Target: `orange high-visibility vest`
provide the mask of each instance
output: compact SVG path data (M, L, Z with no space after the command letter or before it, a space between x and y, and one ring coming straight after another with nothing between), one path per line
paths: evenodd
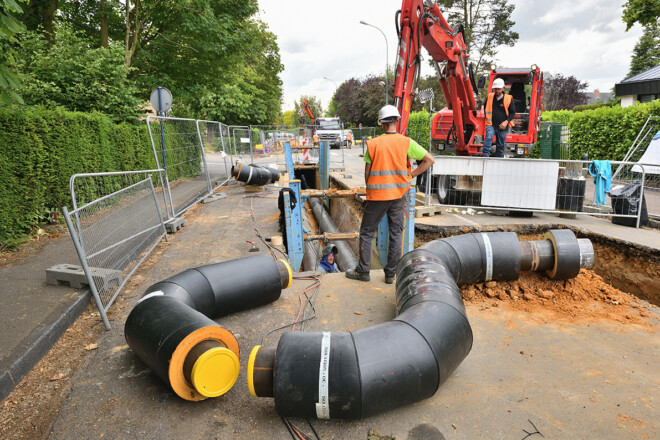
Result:
M313 137L313 143L317 143L319 142L319 138L317 134L314 134Z
M486 121L486 125L492 125L492 110L495 93L494 92L488 94L486 106L485 111ZM508 109L512 99L512 95L504 94L504 106L505 112L508 117ZM512 127L516 124L509 120L508 125Z
M352 132L348 131L350 132L347 132L347 140L350 141L352 140Z
M382 201L399 199L409 190L411 178L411 167L408 157L410 138L397 133L395 134L385 134L367 142L367 146L372 165L366 189L366 199L372 201Z

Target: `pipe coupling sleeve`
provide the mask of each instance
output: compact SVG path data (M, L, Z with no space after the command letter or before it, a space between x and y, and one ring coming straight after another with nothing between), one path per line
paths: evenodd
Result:
M544 234L544 238L552 242L554 250L554 266L545 272L550 279L557 280L564 280L572 278L578 275L581 267L580 247L577 239L572 231L568 229L563 229L559 230L550 230Z
M283 259L278 259L277 263L280 275L281 284L282 290L290 287L292 283L293 279L293 273L289 263Z
M259 345L253 348L250 354L248 362L247 375L248 389L252 397L273 397L273 374L276 351L276 347L263 347Z
M144 298L133 308L126 321L124 330L127 343L135 353L164 383L169 384L175 393L185 400L196 401L222 394L230 389L238 375L238 362L239 350L238 343L233 334L199 312L173 298L153 291L150 296Z

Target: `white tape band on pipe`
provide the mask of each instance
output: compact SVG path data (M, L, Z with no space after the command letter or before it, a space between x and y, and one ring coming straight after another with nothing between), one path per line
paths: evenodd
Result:
M248 178L246 182L246 184L249 184L251 180L252 177L253 167L251 167L250 165L249 170L250 168Z
M319 387L318 391L319 401L316 405L316 413L318 419L329 419L330 417L328 383L330 349L331 343L331 332L323 332L321 344L321 356L319 372Z
M493 265L493 258L492 247L488 236L486 233L482 233L486 255L486 273L485 282L492 281Z
M163 296L165 292L161 291L154 291L143 297L138 301L136 305L152 297L159 296Z

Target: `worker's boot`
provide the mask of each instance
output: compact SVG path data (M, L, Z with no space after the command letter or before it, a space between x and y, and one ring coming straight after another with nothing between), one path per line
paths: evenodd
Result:
M354 269L350 269L345 272L345 276L350 279L353 279L366 282L370 281L370 276L368 272L358 272Z
M389 276L391 277L386 276L385 279L385 283L388 284L393 284L395 280L395 276Z

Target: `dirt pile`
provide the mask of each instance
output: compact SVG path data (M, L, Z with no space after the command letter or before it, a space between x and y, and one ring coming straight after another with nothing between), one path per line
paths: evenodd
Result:
M549 280L543 273L523 273L518 281L499 282L492 281L485 283L464 286L461 290L463 297L468 304L483 304L484 308L499 307L509 310L529 312L531 319L546 322L580 323L598 320L610 320L622 323L636 324L650 329L654 327L646 318L650 317L649 309L656 306L641 301L637 298L611 286L593 271L582 269L576 278L564 281Z

